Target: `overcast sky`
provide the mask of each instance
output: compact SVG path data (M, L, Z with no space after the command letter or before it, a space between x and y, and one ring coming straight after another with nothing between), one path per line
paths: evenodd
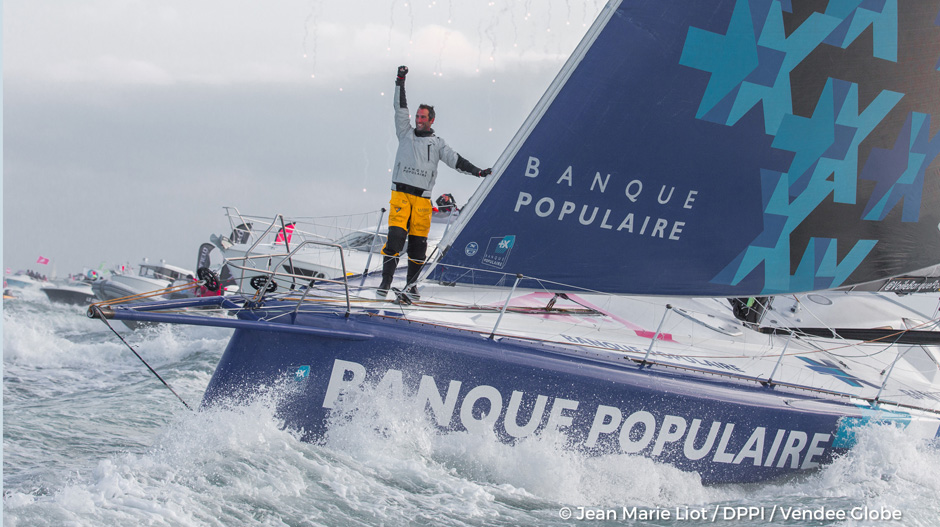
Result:
M3 14L3 267L63 275L102 265L137 264L143 258L194 268L198 245L229 228L221 207L234 206L248 214L313 216L372 211L386 205L395 147L391 94L397 65L408 64L409 103L432 103L438 110L434 130L462 155L480 167L491 167L604 4L599 0L433 0L414 3L397 0L162 0L158 2L139 0L5 0ZM479 181L442 166L434 195L450 191L463 205ZM39 255L53 260L49 265L36 264Z

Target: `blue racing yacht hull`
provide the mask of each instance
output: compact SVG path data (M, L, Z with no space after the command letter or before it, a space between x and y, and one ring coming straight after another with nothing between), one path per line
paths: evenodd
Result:
M592 455L610 454L641 455L700 474L705 483L751 482L778 477L827 463L851 446L852 427L865 420L865 408L839 396L821 397L819 393L800 393L745 380L641 364L626 358L616 359L580 349L507 338L493 340L479 333L381 315L298 314L293 324L321 330L317 333L266 331L258 320L259 330L243 327L236 329L205 392L203 406L243 399L260 387L287 383L277 411L287 427L301 431L305 440L315 440L327 433L331 413L342 407L343 396L351 390L372 389L375 397L395 396L423 407L431 421L444 433L492 431L501 440L510 443L554 429L566 435L570 448Z

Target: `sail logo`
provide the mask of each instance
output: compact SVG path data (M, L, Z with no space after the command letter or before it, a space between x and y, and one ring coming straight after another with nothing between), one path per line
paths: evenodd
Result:
M515 240L515 236L506 236L497 244L496 253L505 253L509 251L512 247Z
M501 237L494 237L490 239L482 258L482 264L493 267L502 269L506 264L515 241L515 235L508 235Z
M472 257L477 253L479 249L479 245L475 242L469 242L465 248L465 253L468 257Z
M310 365L305 365L303 366L299 366L295 371L294 376L294 380L299 382L307 380L309 378L310 370Z

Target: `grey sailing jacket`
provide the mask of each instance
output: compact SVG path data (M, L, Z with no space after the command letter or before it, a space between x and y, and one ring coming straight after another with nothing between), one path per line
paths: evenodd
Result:
M476 176L480 174L480 170L447 145L443 138L437 137L432 129L428 134L417 135L411 123L406 101L403 81L400 85L396 83L393 104L395 115L395 125L399 143L392 175L392 190L396 190L396 183L406 184L424 190L422 197L430 198L437 175L438 162L442 161L453 169Z

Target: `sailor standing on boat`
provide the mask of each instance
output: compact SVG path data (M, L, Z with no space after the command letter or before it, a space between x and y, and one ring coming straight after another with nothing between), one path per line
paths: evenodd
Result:
M396 132L399 142L392 177L388 238L382 252L384 256L382 280L376 295L384 299L390 288L401 251L408 237L408 267L405 294L407 300L415 300L419 297L414 283L426 259L427 241L431 223L432 207L430 199L437 174L438 161L442 161L449 166L459 171L479 177L485 177L491 173L491 169L481 170L450 148L442 138L435 136L431 126L434 122L435 114L433 106L421 104L415 115L415 127L411 127L405 94L405 77L408 72L407 66L399 66L393 99Z

